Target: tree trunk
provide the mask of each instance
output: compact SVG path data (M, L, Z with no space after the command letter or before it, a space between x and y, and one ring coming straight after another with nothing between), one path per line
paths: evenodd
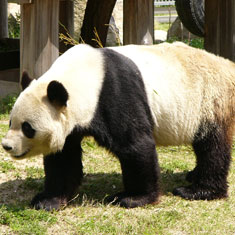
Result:
M85 13L83 24L81 31L81 39L86 43L91 45L95 47L99 47L99 45L95 39L97 39L95 32L96 31L102 45L105 46L106 42L108 27L109 22L111 17L114 6L115 6L116 0L88 0L86 8Z
M235 62L235 40L234 42L235 34L235 0L228 0L224 1L218 0L206 0L205 3L205 49L215 54L222 56L231 60Z
M59 24L60 22L59 29L59 33L63 34L68 37L67 33L68 34L72 37L74 36L74 1L72 0L60 0L60 4L59 9L60 7L59 16ZM62 41L60 41L59 45L59 49L60 53L62 53L66 51L67 49L71 47L71 45L64 45L66 44Z
M154 1L152 0L124 0L124 29L123 27L124 33L124 44L153 44L154 40Z
M7 0L1 0L0 7L0 39L3 38L7 38L8 36L8 14L7 10L8 10L7 6L8 6Z

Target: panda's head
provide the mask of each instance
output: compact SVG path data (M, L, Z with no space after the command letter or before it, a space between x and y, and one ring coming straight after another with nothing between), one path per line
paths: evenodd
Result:
M21 84L24 91L19 96L12 110L10 117L9 130L4 139L3 137L2 144L3 148L15 159L22 159L41 154L45 155L62 150L66 136L66 112L67 102L69 97L67 91L62 84L56 81L43 82L30 79L26 72L23 75Z

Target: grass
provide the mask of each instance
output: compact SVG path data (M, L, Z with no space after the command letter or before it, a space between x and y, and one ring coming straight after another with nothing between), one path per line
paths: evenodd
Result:
M154 23L154 29L157 30L161 30L168 31L169 27L170 29L171 24L167 23L160 23L156 21Z
M18 96L18 94L10 94L3 98L0 98L0 120L7 120L10 112Z
M210 201L188 201L172 195L172 190L175 186L186 184L184 179L187 171L193 168L195 164L194 156L191 148L184 146L178 147L158 148L159 160L161 168L161 182L162 194L159 205L149 205L141 208L129 209L125 209L115 206L108 205L103 202L106 196L121 190L122 186L121 177L121 171L118 161L105 150L98 147L92 138L86 138L83 142L84 155L83 160L85 176L78 196L70 205L63 210L51 212L41 211L35 211L29 207L30 200L38 191L42 190L43 184L43 171L42 160L40 157L19 161L14 161L0 148L0 234L69 234L124 234L144 234L148 235L157 234L212 234L225 235L234 234L235 228L235 167L232 163L229 176L229 199ZM0 122L0 142L8 127L6 123ZM235 158L235 145L233 145L233 162Z

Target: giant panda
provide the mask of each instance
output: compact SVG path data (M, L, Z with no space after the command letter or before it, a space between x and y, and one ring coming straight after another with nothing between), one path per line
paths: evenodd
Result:
M228 186L227 178L231 157L231 150L235 120L235 65L229 61L199 49L192 48L182 43L164 44L149 46L130 45L121 47L96 49L86 45L77 45L70 49L56 60L49 70L37 80L31 79L27 73L23 73L21 81L23 91L18 98L12 110L10 117L10 128L2 142L3 148L15 159L22 159L42 154L44 158L45 180L44 190L32 199L32 206L37 209L58 209L68 203L71 198L75 195L83 177L82 154L81 142L84 136L93 136L100 146L104 147L118 157L121 166L124 190L108 198L110 202L128 208L136 207L157 202L160 194L159 183L159 168L156 150L156 146L192 144L196 157L196 168L187 174L187 180L192 184L175 188L173 194L189 200L209 200L227 197Z

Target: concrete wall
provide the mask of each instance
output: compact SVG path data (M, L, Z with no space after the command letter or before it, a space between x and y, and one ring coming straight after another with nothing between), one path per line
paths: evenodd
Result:
M1 81L0 79L0 98L6 97L7 95L12 94L16 94L14 93L18 94L20 91L19 84L14 82Z
M0 71L0 98L2 98L8 95L9 94L15 93L19 93L20 91L20 89L19 82L16 81L16 77L19 77L19 69L10 69L12 70L8 70Z

